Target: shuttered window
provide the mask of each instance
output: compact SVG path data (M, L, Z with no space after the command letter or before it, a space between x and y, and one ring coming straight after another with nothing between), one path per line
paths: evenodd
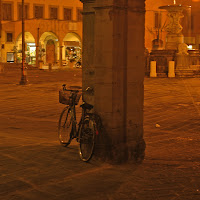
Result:
M35 5L34 8L34 17L38 19L40 18L44 18L44 7L43 6Z
M82 21L82 9L77 9L77 21Z
M22 5L18 5L18 19L21 20L22 18ZM28 5L24 5L24 10L25 8L24 13L24 19L28 19Z
M58 8L56 7L50 7L50 19L58 19Z
M11 33L7 33L7 40L5 41L10 42L14 41L13 40L13 34Z
M5 20L12 20L12 4L10 3L2 3L2 19Z
M72 9L68 8L64 8L64 20L72 20Z

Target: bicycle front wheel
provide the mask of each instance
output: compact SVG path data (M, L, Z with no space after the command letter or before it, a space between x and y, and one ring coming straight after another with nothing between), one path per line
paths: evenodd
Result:
M86 162L90 160L92 156L94 151L95 141L95 122L91 119L85 119L83 122L79 138L80 140L79 150L80 158L84 161Z
M71 111L70 107L65 107L62 112L60 116L58 127L58 137L61 144L62 145L66 147L67 146L71 143L72 137L72 122Z

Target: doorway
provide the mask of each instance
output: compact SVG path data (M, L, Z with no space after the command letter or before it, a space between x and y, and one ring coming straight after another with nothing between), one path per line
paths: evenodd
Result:
M49 40L47 41L46 50L46 62L49 63L55 63L55 44L53 40Z

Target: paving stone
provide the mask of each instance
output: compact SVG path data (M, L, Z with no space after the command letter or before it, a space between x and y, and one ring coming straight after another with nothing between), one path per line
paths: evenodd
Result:
M31 185L23 181L19 180L15 180L2 184L0 184L0 193L2 196L7 194L16 192L17 191L21 191L31 188Z
M64 71L45 72L40 70L32 70L28 72L29 85L25 86L18 85L20 78L20 72L11 71L1 75L0 82L0 91L1 95L0 102L0 187L1 199L6 200L61 200L74 200L78 199L97 200L169 200L173 199L178 200L200 199L200 145L199 124L200 116L197 104L200 100L200 79L196 78L187 79L146 78L144 84L145 88L144 115L144 137L147 145L145 161L138 166L129 164L119 165L110 165L93 160L89 163L84 163L79 159L77 142L73 142L69 148L65 148L60 145L57 138L57 128L59 116L64 106L58 102L58 92L64 82L70 85L81 85L82 70L69 69ZM77 107L79 118L82 111ZM157 123L160 127L156 128Z

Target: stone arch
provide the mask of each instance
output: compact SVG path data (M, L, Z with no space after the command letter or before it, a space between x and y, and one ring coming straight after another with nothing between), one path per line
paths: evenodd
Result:
M67 33L63 39L63 41L77 41L82 42L82 40L79 34L75 32L70 32L68 33Z
M31 32L26 31L25 34L25 45L26 59L26 63L33 64L35 64L36 58L36 43L35 43L36 41L34 37ZM22 52L22 33L20 33L17 37L15 42L16 56L15 54L17 61L17 62L21 62Z
M57 62L59 58L58 59L59 45L59 41L58 37L55 33L51 32L45 32L40 36L39 43L39 56L44 62L45 63L55 63Z
M63 39L63 42L62 46L64 47L63 50L64 59L71 60L71 61L74 60L80 60L82 56L81 57L82 47L82 41L80 35L74 32L71 32L67 33Z

